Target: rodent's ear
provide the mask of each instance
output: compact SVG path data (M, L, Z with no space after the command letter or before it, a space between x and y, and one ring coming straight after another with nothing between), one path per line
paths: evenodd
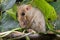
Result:
M26 9L27 11L31 9L32 8L31 4L30 4L26 6Z

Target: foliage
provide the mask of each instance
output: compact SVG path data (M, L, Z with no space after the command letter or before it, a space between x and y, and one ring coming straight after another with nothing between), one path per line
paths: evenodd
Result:
M14 5L15 4L16 0L6 0L6 1L4 1L1 3L2 9L1 11L3 11L1 12L3 15L2 15L1 24L0 24L0 31L7 31L20 26L19 25L18 22L16 21L16 5ZM14 5L14 6L13 5ZM12 8L11 7L12 7ZM11 8L11 9L10 9ZM13 11L14 10L14 11Z

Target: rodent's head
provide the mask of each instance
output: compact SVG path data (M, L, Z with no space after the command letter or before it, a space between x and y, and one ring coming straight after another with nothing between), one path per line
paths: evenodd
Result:
M27 27L29 23L29 17L28 13L30 12L27 12L31 9L31 5L22 5L20 6L19 6L17 11L18 13L18 20L20 24L21 28L29 28Z

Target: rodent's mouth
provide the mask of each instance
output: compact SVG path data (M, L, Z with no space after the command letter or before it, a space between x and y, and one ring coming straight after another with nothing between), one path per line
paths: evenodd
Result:
M27 24L27 21L24 20L24 21L20 23L20 24L22 28L26 28Z
M23 23L23 25L27 25L27 21L24 20Z

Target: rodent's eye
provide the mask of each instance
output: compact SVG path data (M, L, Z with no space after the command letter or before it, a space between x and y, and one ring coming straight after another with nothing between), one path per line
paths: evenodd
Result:
M25 14L23 11L21 15L24 16Z

